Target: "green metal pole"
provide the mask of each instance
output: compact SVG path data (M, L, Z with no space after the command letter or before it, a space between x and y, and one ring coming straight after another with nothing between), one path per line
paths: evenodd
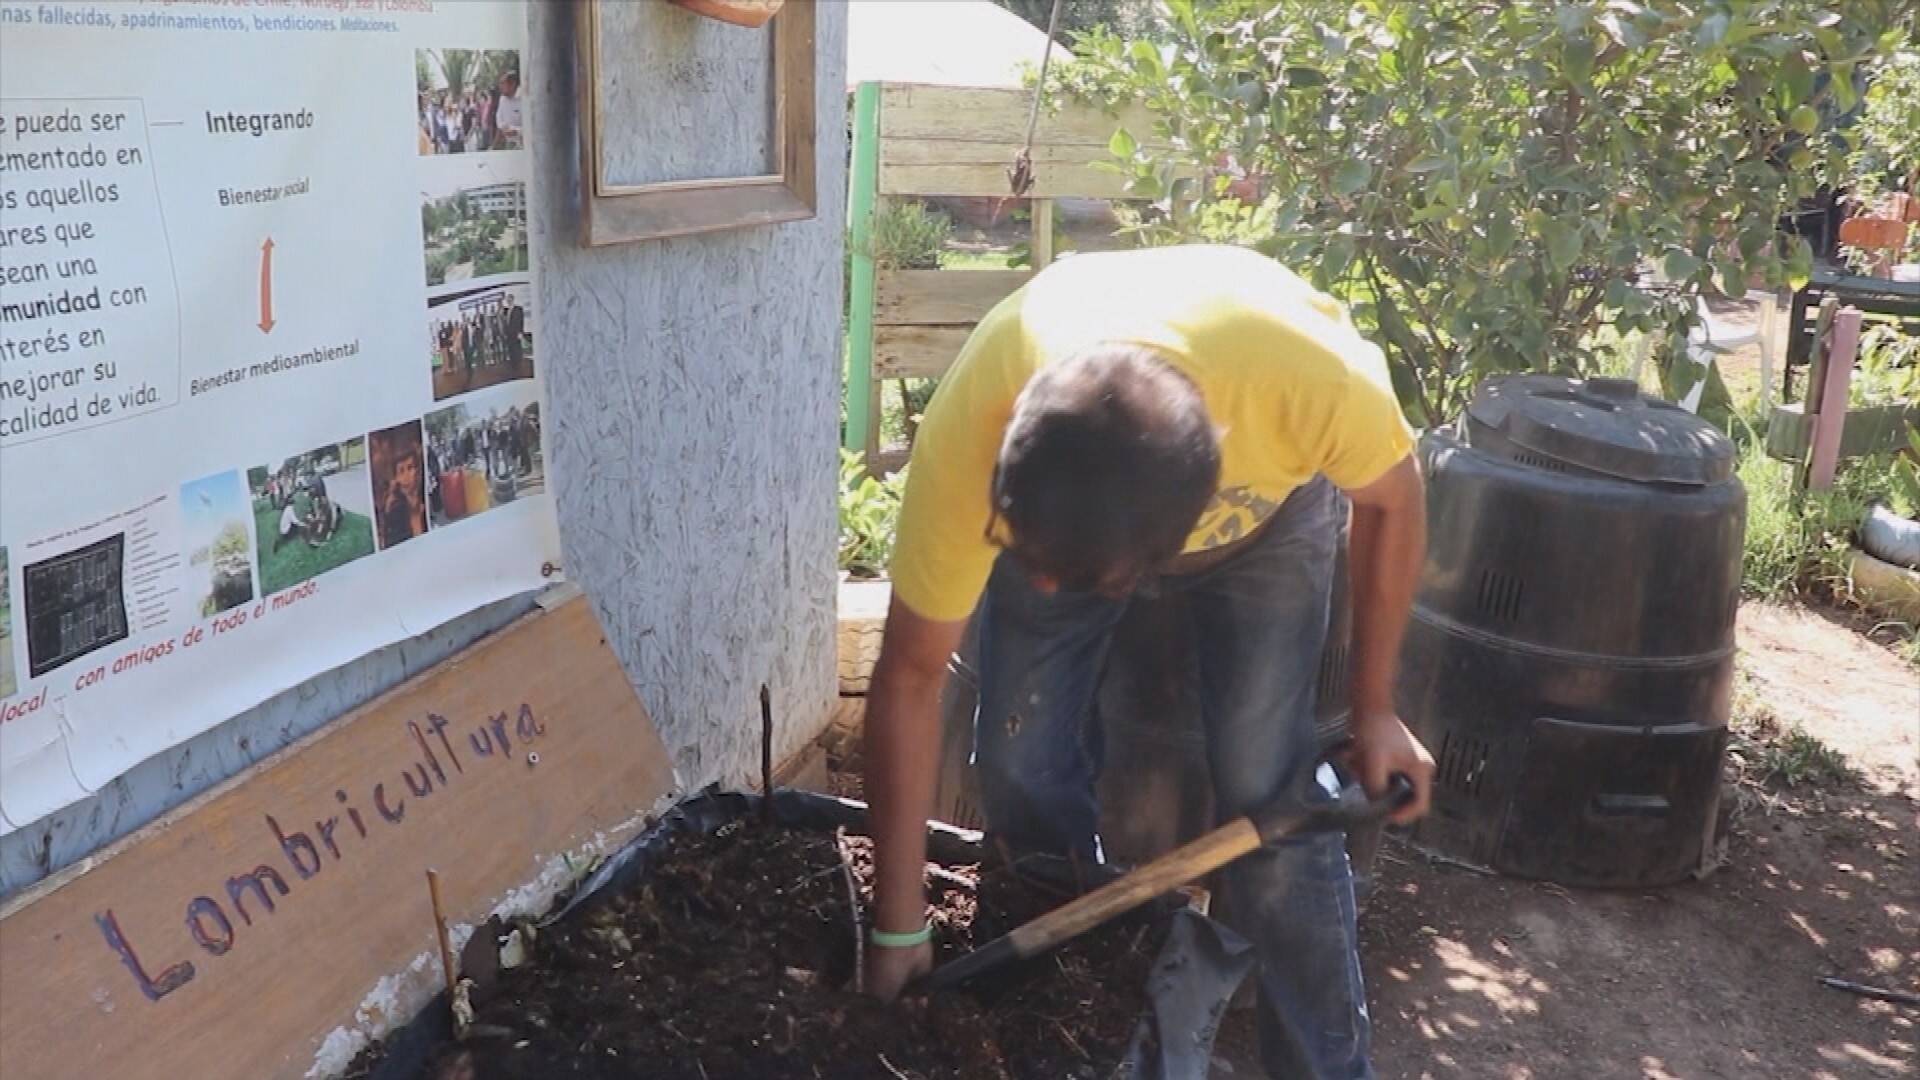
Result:
M857 86L855 94L852 160L849 181L850 275L846 385L846 419L843 444L849 451L864 452L868 444L873 386L873 330L875 269L871 253L872 220L877 190L879 84L868 81Z

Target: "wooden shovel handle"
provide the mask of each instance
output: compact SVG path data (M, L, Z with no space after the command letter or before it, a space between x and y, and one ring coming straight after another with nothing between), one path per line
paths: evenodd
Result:
M1230 863L1264 845L1301 832L1346 827L1389 814L1413 798L1413 783L1404 775L1394 775L1386 795L1370 801L1358 787L1349 786L1335 802L1307 808L1283 801L1232 821L1141 866L1122 877L1016 929L934 971L923 984L929 990L945 990L1010 961L1039 955L1101 924Z
M1413 788L1409 778L1396 773L1385 796L1371 801L1356 787L1349 788L1336 803L1303 808L1282 803L1236 819L1166 853L1115 880L1011 931L1007 936L1015 953L1023 957L1036 955L1234 861L1264 845L1301 832L1344 827L1391 813L1413 798Z
M1260 848L1260 831L1244 816L1219 827L1159 857L1117 879L1011 931L1008 936L1015 952L1022 957L1038 954Z

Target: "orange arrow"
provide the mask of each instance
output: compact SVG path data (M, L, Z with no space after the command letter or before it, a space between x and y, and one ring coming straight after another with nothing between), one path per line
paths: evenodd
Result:
M270 333L276 324L272 314L272 260L273 242L270 237L263 242L260 269L260 321L257 325L263 333Z

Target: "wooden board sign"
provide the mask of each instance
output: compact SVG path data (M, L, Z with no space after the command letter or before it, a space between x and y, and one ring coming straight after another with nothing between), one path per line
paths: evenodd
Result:
M325 1045L330 1059L351 1054L353 1025L401 1022L439 987L435 940L424 870L437 869L449 922L471 926L498 909L541 905L566 878L565 864L630 836L674 785L669 757L583 598L525 619L304 740L126 840L88 866L17 899L0 914L0 1078L26 1080L84 1077L257 1080L308 1076Z

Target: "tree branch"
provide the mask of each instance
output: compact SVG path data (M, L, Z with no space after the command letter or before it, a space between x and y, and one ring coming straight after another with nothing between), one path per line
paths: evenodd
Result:
M1430 425L1438 414L1434 406L1434 400L1427 384L1426 374L1404 343L1394 341L1391 334L1386 333L1383 322L1382 336L1390 346L1407 358L1406 365L1410 372L1423 416ZM1373 256L1370 252L1362 252L1358 256L1362 261L1367 278L1374 291L1377 306L1383 298L1392 303ZM1442 377L1440 390L1444 390L1446 375L1442 362Z

